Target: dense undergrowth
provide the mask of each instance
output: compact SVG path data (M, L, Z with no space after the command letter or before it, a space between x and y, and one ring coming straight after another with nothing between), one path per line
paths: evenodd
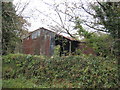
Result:
M117 88L119 87L118 80L118 68L117 61L115 58L109 57L104 58L102 57L90 56L92 55L87 56L85 55L73 56L59 57L49 58L42 56L37 56L18 54L9 54L11 55L3 56L3 87L10 88L34 88L32 87L39 88L86 88L84 87L91 88L108 88L112 87L113 88Z

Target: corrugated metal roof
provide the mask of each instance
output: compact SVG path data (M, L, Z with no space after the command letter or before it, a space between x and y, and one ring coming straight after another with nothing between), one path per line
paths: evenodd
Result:
M57 33L50 30L43 27L40 28L29 33L24 39L28 37L34 32L38 31L39 30L43 30L41 29L49 31L56 34L57 35L63 37L72 41L79 41L73 38L69 37L68 37L58 34Z

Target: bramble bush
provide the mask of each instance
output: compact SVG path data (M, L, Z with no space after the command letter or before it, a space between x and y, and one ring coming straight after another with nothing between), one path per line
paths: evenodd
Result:
M21 77L25 77L27 79L25 80L36 79L34 83L38 85L42 85L47 83L49 85L46 87L59 88L86 88L84 87L91 88L111 88L109 87L115 88L119 87L118 80L118 68L117 61L115 58L111 57L103 57L88 55L90 56L82 55L71 56L57 57L50 58L43 56L38 56L19 54L9 54L11 55L3 56L3 80L17 79Z

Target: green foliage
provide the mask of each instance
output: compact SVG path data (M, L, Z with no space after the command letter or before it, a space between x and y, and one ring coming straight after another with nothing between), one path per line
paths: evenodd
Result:
M78 29L78 32L79 36L83 36L84 37L83 41L87 42L89 46L89 47L93 48L93 49L97 55L106 56L114 53L112 52L115 51L111 49L115 49L113 47L113 38L109 35L111 34L105 34L100 32L98 33L93 33L89 32L83 28L79 20L76 20L76 24L75 29ZM77 53L80 53L78 50Z
M54 50L54 54L53 57L59 57L60 55L60 45L56 45L58 46L55 46Z
M36 79L31 79L27 80L25 77L21 77L19 78L6 80L3 80L3 87L12 88L50 88L48 86L50 85L48 84L44 84L38 85L34 82L36 82Z
M115 52L116 50L115 55L119 57L118 59L120 59L119 55L120 57L120 28L119 30L120 26L120 2L99 2L95 5L92 5L93 10L95 11L95 15L94 18L97 18L99 23L99 25L103 25L105 29L102 31L109 33L110 33L110 34L114 39L114 43L115 43L114 45L115 49L114 47L115 51L114 49Z
M96 13L95 18L98 18L102 25L104 25L105 29L106 27L105 32L109 32L114 38L118 38L119 32L118 34L119 31L120 23L119 19L120 15L120 9L119 11L120 7L120 2L104 2L100 3L97 3L99 4L95 5L92 7L95 12Z
M37 85L39 86L40 85L47 85L48 87L63 88L74 88L72 87L81 88L89 87L94 88L108 88L113 87L111 88L116 88L119 86L118 81L118 70L117 61L115 58L109 57L104 58L102 57L80 55L81 56L73 56L61 57L49 58L41 56L37 56L18 54L9 54L11 55L3 56L3 86L6 87L10 87L6 85L9 81L11 84L15 83L15 80L19 81L16 83L23 83L25 84L24 80L27 80L25 81L29 82L29 80L34 79L32 82L34 81L34 84L31 84L30 82L31 87L35 87L31 85L38 84ZM22 76L26 78L22 80L23 81L20 81Z
M21 32L25 31L23 29L23 24L27 22L21 17L17 15L16 16L16 12L13 6L12 2L2 2L2 50L3 48L2 52L4 52L1 54L5 54L14 53L16 46L20 44L21 40L21 33L24 34Z
M75 55L79 55L83 53L82 52L80 49L78 49L75 51Z
M113 54L113 50L112 52L113 46L113 38L108 35L110 34L105 34L103 33L95 34L96 33L92 34L92 35L90 38L86 38L85 41L88 42L88 45L93 48L96 53L97 54L103 56L108 56Z
M79 36L83 36L85 38L90 38L92 34L92 33L89 32L83 28L81 24L82 23L78 18L75 23L75 27L73 28L78 29L78 32Z

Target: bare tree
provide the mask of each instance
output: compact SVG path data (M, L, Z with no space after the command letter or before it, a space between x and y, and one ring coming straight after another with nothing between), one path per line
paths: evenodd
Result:
M59 3L55 0L53 0L53 3L50 3L44 2L45 5L49 6L49 8L53 10L54 13L52 13L52 16L50 16L50 12L48 11L44 12L43 12L38 9L36 9L39 13L47 17L48 20L48 18L52 21L50 22L54 22L56 24L54 25L49 24L48 26L53 30L59 33L65 33L74 38L76 37L75 35L79 34L75 31L78 31L74 28L75 26L76 21L79 20L83 26L85 26L90 29L90 28L93 29L98 29L102 31L102 29L97 27L101 27L97 25L99 24L98 23L97 20L96 20L92 17L95 17L94 13L92 9L90 9L90 7L89 3L82 3L82 1L81 0L79 1L76 0L76 2L69 0L64 0L64 1ZM53 14L55 14L57 18L57 21L56 19L53 15ZM47 14L45 13L47 12ZM95 26L96 24L96 28Z
M65 33L74 38L76 37L73 35L74 30L75 32L74 28L75 20L80 16L78 15L80 14L76 13L78 9L81 9L79 8L75 8L79 6L78 5L80 6L80 3L71 2L66 0L60 3L56 3L56 1L54 0L54 3L50 4L51 3L44 2L44 4L48 5L54 12L58 20L56 20L52 15L51 17L49 13L45 14L46 13L39 11L41 10L36 9L39 13L45 16L51 20L51 21L55 23L55 25L49 25L51 24L47 25L53 30L59 33Z
M22 15L25 10L27 7L27 5L28 7L31 0L28 0L24 3L22 3L22 0L18 0L20 1L16 1L18 2L14 4L15 11L16 13L19 17L19 20L23 23L21 25L19 24L17 28L18 28L19 32L17 33L21 39L22 38L23 38L24 35L28 34L28 31L27 26L30 26L31 25L30 22L29 22L26 20L30 18L30 16L26 17L23 17ZM21 29L21 27L22 27L22 28Z

